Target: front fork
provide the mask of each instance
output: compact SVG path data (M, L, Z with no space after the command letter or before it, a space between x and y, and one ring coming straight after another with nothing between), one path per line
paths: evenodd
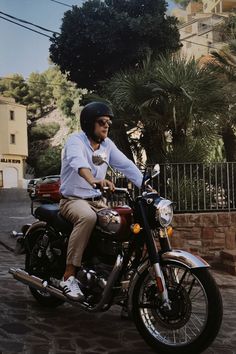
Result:
M149 256L150 264L151 262L152 270L151 275L154 276L156 283L158 289L163 302L163 306L169 308L167 309L171 309L171 304L168 295L168 291L167 291L165 279L161 268L160 265L160 257L150 228L147 219L144 206L142 200L140 200L139 203L141 213L146 236L146 243ZM165 243L165 248L169 248L168 251L171 251L170 245L167 238L166 237L161 240L161 242Z

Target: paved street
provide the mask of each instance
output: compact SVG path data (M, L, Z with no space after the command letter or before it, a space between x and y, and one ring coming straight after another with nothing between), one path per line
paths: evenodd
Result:
M19 230L20 226L24 223L24 215L26 222L30 222L31 218L29 208L29 202L26 196L16 191L15 195L5 196L0 190L0 274L1 278L0 287L0 353L5 354L17 353L36 354L70 354L68 353L87 354L155 354L144 342L137 332L132 322L119 319L119 307L115 307L105 313L93 315L85 312L68 304L63 305L56 309L46 309L39 306L31 296L26 286L14 280L8 272L9 267L22 265L24 256L15 256L11 249L14 245L14 240L8 238L9 231L15 228ZM217 338L210 348L203 353L232 354L236 352L236 277L217 271L213 271L222 293L224 304L224 318L221 330Z

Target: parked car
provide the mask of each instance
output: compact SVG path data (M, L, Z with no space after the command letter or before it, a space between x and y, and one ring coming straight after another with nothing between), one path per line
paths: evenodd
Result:
M36 179L31 179L28 183L27 187L27 191L29 194L30 198L34 198L35 194L35 191L36 185L39 180L39 178L34 178Z
M47 176L40 178L36 185L35 190L35 199L44 201L45 200L51 201L54 202L59 202L61 198L61 195L59 191L60 185L60 175L49 175L51 176Z

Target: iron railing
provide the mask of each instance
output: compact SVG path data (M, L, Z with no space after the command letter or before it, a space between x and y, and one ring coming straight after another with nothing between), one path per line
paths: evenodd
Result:
M212 163L208 164L198 163L176 163L160 164L160 175L156 178L151 183L161 196L172 200L175 204L175 212L196 212L219 211L225 211L236 210L236 162L227 162L223 163ZM116 185L121 186L127 186L127 180L121 177L116 180ZM113 203L118 199L124 204L126 199L120 197L120 196L112 199Z

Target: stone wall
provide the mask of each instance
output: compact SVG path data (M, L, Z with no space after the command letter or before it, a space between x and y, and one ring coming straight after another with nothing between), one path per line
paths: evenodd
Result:
M180 248L188 251L192 253L200 255L207 259L211 260L220 255L221 250L234 250L236 247L236 212L214 212L210 213L184 214L175 214L172 225L174 228L174 234L170 241L173 248Z

